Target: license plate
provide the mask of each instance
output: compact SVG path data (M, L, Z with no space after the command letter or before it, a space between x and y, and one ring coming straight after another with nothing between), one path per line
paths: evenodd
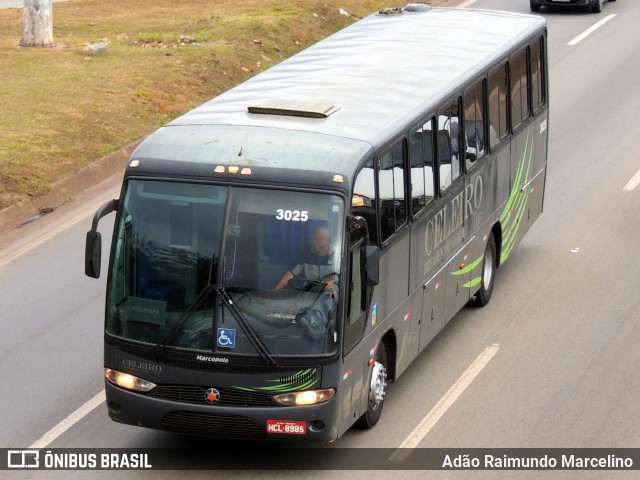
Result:
M306 422L302 421L274 420L267 420L266 429L267 433L280 434L297 434L302 435L306 434L306 429L307 427Z

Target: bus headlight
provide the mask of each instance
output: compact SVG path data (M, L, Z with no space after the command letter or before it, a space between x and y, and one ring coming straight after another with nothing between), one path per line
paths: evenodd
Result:
M156 387L156 384L129 374L106 368L105 369L105 376L108 381L122 388L129 390L140 392L147 392Z
M329 401L335 394L336 388L331 388L327 389L309 390L304 391L294 392L276 395L272 396L275 401L281 405L288 406L294 406L313 405Z

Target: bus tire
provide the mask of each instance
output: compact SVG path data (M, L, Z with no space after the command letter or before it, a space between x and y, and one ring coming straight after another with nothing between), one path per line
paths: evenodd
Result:
M386 391L387 381L386 383L388 361L384 344L381 339L377 345L374 361L369 378L369 387L367 397L367 411L357 420L355 425L359 428L369 429L375 426L381 417Z
M482 265L481 280L481 285L472 302L475 306L482 307L488 304L491 298L494 285L496 269L496 243L493 233L490 233L486 248Z

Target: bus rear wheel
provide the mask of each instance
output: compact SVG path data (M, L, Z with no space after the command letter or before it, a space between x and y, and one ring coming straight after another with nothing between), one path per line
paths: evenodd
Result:
M476 294L472 302L475 306L482 307L488 304L491 298L494 284L496 268L496 243L493 233L490 233L484 255L482 267L480 288Z
M356 422L356 426L360 428L371 428L376 425L381 416L385 398L387 382L386 383L388 361L384 344L381 340L378 344L369 380L369 386L367 406L367 410Z

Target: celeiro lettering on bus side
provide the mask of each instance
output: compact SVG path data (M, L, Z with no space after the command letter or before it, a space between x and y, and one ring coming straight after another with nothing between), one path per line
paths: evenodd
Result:
M451 253L452 248L457 245L462 238L463 233L461 229L465 220L475 217L482 206L483 188L482 176L478 175L475 179L429 220L426 225L425 238L425 253L428 257L432 257L425 265L425 273L442 259Z

